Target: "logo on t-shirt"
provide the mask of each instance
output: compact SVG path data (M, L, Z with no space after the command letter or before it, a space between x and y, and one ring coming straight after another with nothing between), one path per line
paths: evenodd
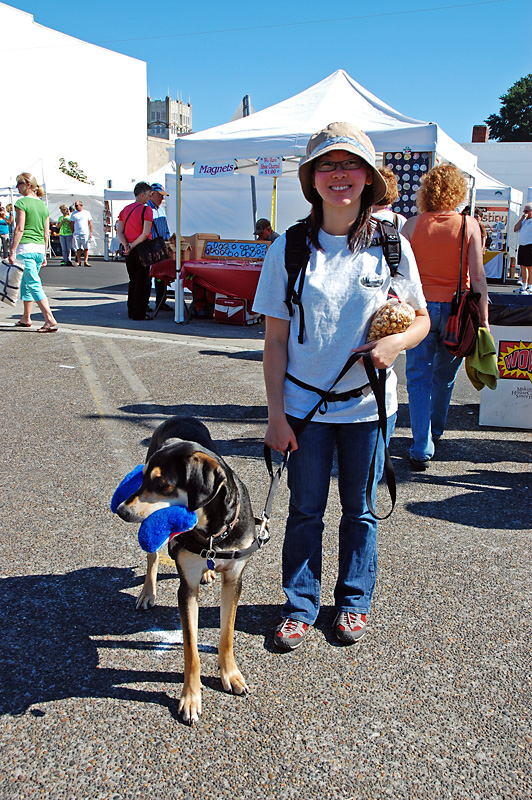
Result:
M375 273L368 273L360 276L360 284L367 288L379 288L383 285L384 281L384 277Z

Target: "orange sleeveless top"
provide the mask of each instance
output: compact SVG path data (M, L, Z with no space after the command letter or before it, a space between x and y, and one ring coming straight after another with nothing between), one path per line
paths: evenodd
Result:
M462 215L454 211L444 212L424 212L418 216L411 243L418 267L424 294L427 301L438 302L450 302L456 291L460 267L461 235ZM470 237L466 225L462 277L462 291L469 285L467 253Z

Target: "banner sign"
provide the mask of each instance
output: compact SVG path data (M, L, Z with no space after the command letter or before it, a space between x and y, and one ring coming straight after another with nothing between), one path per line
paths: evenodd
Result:
M194 165L194 177L213 177L221 175L233 174L235 169L235 163L233 159L225 163L200 163L196 162Z
M260 157L258 160L258 176L282 176L282 157Z
M263 241L210 240L206 240L204 248L203 258L218 258L259 259L264 259L270 243Z
M506 234L508 211L508 207L499 207L475 206L475 211L481 212L482 216L482 222L486 229L487 235L486 250L493 251L497 252L506 251Z

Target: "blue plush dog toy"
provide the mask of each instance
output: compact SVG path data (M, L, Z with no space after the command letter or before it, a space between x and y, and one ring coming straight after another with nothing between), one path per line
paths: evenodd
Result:
M160 549L171 537L190 530L196 526L198 519L196 513L183 506L171 506L154 512L142 522L138 534L138 540L142 549L149 553L153 553ZM120 504L139 489L142 483L143 465L141 464L134 468L121 482L115 491L111 503L111 512L116 513Z

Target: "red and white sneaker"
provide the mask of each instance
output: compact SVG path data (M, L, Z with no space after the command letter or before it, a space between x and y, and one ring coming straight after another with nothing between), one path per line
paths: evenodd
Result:
M296 648L300 645L310 626L306 623L292 618L283 618L275 630L274 637L274 642L276 647L283 650L292 650Z
M352 644L360 640L366 634L366 614L362 614L349 611L342 611L337 616L334 623L334 628L337 639L341 642L347 644Z

